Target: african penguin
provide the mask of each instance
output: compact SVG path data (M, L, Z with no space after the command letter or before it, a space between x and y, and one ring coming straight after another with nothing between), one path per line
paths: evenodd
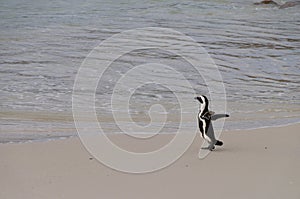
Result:
M215 145L220 146L224 145L223 144L223 142L216 139L214 134L214 130L211 122L212 120L216 120L223 117L229 117L229 115L227 114L216 114L208 109L209 102L206 96L202 95L199 96L194 98L200 102L200 109L198 115L198 123L201 135L202 138L206 140L209 144L209 146L202 149L208 149L212 151L215 147Z

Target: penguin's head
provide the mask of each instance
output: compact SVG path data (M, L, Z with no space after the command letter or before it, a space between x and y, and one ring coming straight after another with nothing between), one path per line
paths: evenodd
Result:
M201 104L207 106L208 106L209 103L207 97L203 95L201 95L194 98L194 99L198 100L200 103Z
M209 102L206 96L202 95L195 97L194 99L198 100L200 103L200 111L201 113L206 112L208 112L208 106Z

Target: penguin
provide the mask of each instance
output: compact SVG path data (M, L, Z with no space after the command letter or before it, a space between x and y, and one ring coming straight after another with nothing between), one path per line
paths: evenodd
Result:
M227 114L216 114L208 109L209 102L206 96L202 95L199 96L194 98L200 102L200 107L199 112L197 117L198 121L198 124L201 135L202 138L206 140L209 144L209 146L201 149L207 149L211 151L215 148L215 144L217 146L222 146L223 142L215 138L213 126L211 121L217 120L217 119L225 117L229 117L229 115Z

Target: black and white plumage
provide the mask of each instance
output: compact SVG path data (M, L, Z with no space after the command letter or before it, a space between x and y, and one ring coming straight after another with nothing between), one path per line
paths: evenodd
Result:
M229 116L228 114L216 114L208 109L209 102L206 96L202 95L199 96L194 98L197 99L200 103L200 109L198 115L198 124L201 135L202 138L206 140L209 144L210 145L206 148L202 148L212 150L215 148L215 145L220 146L224 145L223 144L223 142L215 138L214 131L211 120L216 120L220 118L226 117L230 117Z

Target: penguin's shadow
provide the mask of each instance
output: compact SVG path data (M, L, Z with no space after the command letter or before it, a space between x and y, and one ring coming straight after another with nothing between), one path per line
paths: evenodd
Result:
M234 147L218 147L220 148L216 148L211 152L219 152L217 153L222 152L234 152L240 150L238 148Z

